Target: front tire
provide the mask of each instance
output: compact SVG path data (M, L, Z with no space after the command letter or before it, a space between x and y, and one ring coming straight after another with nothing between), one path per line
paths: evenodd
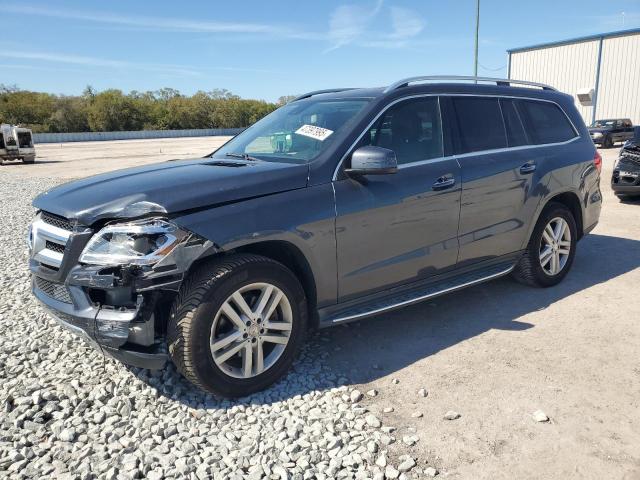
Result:
M551 287L562 281L567 274L571 267L575 256L577 237L577 229L575 220L572 213L564 204L552 203L544 209L537 222L525 252L512 274L520 282L531 286L542 287Z
M603 148L611 148L615 145L611 136L606 136L603 141L602 146L603 144Z
M298 280L290 270L280 263L259 255L235 255L212 261L201 266L185 280L171 310L167 332L170 356L178 369L193 384L213 394L225 397L242 397L263 389L277 381L290 367L305 336L307 327L307 308L305 294Z

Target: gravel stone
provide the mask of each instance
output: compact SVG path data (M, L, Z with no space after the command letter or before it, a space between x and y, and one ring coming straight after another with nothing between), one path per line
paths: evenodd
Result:
M461 414L455 411L451 410L444 415L444 419L449 420L455 420L461 417Z
M388 465L385 469L385 478L393 480L398 478L400 474L400 472L392 466Z
M392 407L385 407L383 410L384 413L390 413L394 411L394 408Z
M366 392L368 396L372 397L376 397L378 395L378 391L376 389L372 389Z
M418 390L418 395L423 398L428 396L428 393L426 389L424 388L422 388Z
M407 436L403 436L402 441L405 445L409 446L413 446L414 445L419 441L419 437L415 435L405 435Z
M58 437L61 441L66 442L72 442L75 438L75 431L72 429L63 429L58 435Z
M537 410L532 414L533 418L536 422L544 423L549 421L549 417L541 410Z
M415 468L416 463L415 459L409 456L402 456L405 458L401 458L401 462L398 466L398 470L401 472L406 472L410 471L414 466Z
M433 477L437 476L439 472L438 471L436 468L432 467L428 467L424 469L423 470L423 474L428 477Z
M350 395L350 400L352 403L356 403L360 401L363 397L363 395L360 391L356 389L357 390L353 390Z
M392 384L399 384L400 382L400 380L396 378L393 378L392 380Z
M413 412L411 415L412 418L421 418L423 417L423 413L421 412Z
M366 423L371 427L376 428L380 428L382 424L381 425L381 421L374 415L370 414L365 417L365 419Z

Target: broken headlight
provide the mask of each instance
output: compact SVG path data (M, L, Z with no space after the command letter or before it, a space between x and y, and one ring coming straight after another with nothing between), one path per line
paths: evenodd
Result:
M95 265L148 265L155 264L173 250L187 234L174 224L162 219L147 219L128 223L107 225L91 238L80 256L80 262Z

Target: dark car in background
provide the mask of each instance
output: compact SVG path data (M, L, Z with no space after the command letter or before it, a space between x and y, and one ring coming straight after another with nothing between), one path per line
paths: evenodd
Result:
M612 189L618 198L635 197L640 197L640 127L634 127L634 138L626 142L621 149L619 157L613 171L611 183Z
M621 118L623 119L605 119L595 121L589 128L589 133L594 143L600 145L604 148L611 148L616 142L624 142L633 138L634 136L634 128L630 119Z
M571 97L545 85L510 80L469 77L413 77L382 88L327 90L305 94L260 120L206 158L160 163L94 176L54 188L33 200L38 212L28 236L33 293L60 323L108 354L130 365L159 369L169 357L186 378L203 389L225 396L242 396L269 386L288 370L308 330L366 318L509 274L529 286L550 287L559 283L570 272L579 240L597 225L602 203L600 187L601 158Z

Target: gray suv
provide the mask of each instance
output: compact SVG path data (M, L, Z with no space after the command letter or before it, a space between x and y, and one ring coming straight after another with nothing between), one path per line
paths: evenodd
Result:
M459 77L417 77L399 81L385 88L324 90L303 95L256 123L205 158L161 163L104 174L62 185L38 196L33 202L38 211L28 233L33 292L58 321L110 356L137 367L161 368L169 357L186 378L203 389L222 396L241 397L269 386L287 371L308 330L365 318L509 274L529 285L549 288L562 280L571 268L578 240L596 226L601 208L600 176L601 160L571 97L544 85L508 80Z

